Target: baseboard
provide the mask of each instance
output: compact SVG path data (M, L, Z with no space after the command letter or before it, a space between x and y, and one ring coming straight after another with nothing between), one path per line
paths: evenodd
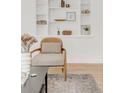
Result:
M103 60L101 59L87 59L75 58L69 58L67 61L67 63L84 63L89 64L87 63L91 64L92 62L92 64L103 63Z

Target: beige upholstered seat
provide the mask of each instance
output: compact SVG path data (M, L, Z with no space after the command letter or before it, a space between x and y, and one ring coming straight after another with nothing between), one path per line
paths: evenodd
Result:
M47 67L56 66L63 66L64 64L64 54L39 54L35 56L32 60L32 65L35 66L49 66Z
M41 48L36 49L31 52L32 53L36 51L40 51L40 53L32 58L32 66L45 66L52 67L61 66L63 67L62 69L62 73L64 70L64 77L66 81L67 77L67 70L66 55L66 51L63 47L63 44L61 39L59 38L51 37L47 37L49 38L44 38L41 42Z

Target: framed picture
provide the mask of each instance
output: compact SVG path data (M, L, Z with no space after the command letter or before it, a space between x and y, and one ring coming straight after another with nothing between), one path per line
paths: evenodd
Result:
M76 21L76 12L66 12L66 20L69 21Z
M91 33L91 26L89 25L82 25L81 28L82 26L81 30L82 28L81 32L81 35L90 35Z

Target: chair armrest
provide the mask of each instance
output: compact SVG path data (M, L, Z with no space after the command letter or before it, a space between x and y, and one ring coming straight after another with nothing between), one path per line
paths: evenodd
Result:
M64 48L62 48L62 52L64 55L65 58L64 61L65 66L67 63L67 58L66 49Z
M40 51L41 53L41 48L36 48L38 49L34 49L34 50L30 52L31 54L37 51Z
M63 52L66 56L66 49L64 48L62 48L62 54Z

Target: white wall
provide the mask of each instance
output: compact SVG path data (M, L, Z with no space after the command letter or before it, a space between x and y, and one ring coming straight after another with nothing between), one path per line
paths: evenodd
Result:
M22 34L26 32L27 33L35 34L36 32L36 23L33 23L37 21L35 21L36 19L36 13L35 15L36 9L36 4L35 6L36 0L21 0L21 30Z

